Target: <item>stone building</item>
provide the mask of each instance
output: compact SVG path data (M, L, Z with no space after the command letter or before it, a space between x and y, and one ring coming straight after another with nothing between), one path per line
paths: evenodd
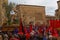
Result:
M55 12L56 19L60 19L60 0L58 2L57 0L58 7L59 8L55 10L56 14Z
M55 20L55 19L60 19L60 1L57 2L58 3L58 9L57 10L55 10L56 13L55 13L55 16L47 16L45 15L45 6L36 6L36 5L24 5L24 4L17 5L15 8L12 9L15 11L15 13L14 16L11 19L18 18L20 20L20 18L22 18L24 24L29 24L31 21L33 24L38 23L39 24L39 23L42 24L42 23L47 23L48 24L49 23L48 20L53 19ZM8 4L8 0L0 0L0 25L2 25L5 21L6 17L5 17L5 7L4 7L4 4ZM47 23L48 22L48 23Z
M5 21L6 17L5 19L5 9L4 4L7 4L8 2L8 0L0 0L0 25L2 25Z
M8 4L8 0L3 0L3 3Z
M49 20L56 20L56 16L52 16L46 15L46 22L49 27L50 22L49 24Z
M17 5L14 9L15 13L16 11L16 16L17 14L19 21L20 19L21 17L23 21L23 23L28 24L30 23L28 22L31 22L35 24L36 23L40 24L38 23L42 24L40 23L45 23L49 24L49 20L54 19L52 20L60 19L60 0L56 2L58 3L58 9L55 10L55 16L49 16L45 15L45 7L43 6L29 5L25 5L23 4Z
M29 24L31 21L33 24L37 23L41 23L39 24L44 23L46 22L45 15L45 6L41 6L29 5L23 5L19 4L21 5L17 5L15 11L16 13L17 11L17 16L18 14L19 18L22 18L24 24Z
M48 20L52 20L51 19L55 20L59 20L60 18L60 0L58 2L57 0L58 7L59 8L55 10L55 16L46 16L46 21L48 24Z

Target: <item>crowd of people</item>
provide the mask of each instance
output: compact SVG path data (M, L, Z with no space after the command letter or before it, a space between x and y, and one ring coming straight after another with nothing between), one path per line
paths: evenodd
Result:
M52 32L54 31L51 31L52 29L51 27L49 31L48 29L50 28L45 25L37 26L39 25L32 26L34 25L29 25L25 27L21 27L23 26L21 24L19 31L16 27L13 31L8 32L10 31L2 32L0 32L0 40L53 40L57 40L58 34L55 35L57 36L52 36ZM56 33L57 31L54 32ZM57 29L54 29L55 30ZM1 38L2 38L3 39L1 39Z

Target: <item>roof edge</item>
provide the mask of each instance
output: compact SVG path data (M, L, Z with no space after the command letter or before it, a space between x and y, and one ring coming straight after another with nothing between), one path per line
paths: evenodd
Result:
M33 5L24 4L20 4L16 6L29 6L40 7L45 7L45 6Z

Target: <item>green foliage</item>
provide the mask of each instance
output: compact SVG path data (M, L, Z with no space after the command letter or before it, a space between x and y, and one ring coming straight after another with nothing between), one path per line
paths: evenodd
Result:
M17 19L13 19L12 25L13 24L19 24L19 20Z
M3 7L5 7L6 13L5 14L8 19L8 22L7 22L10 26L11 19L10 15L10 11L11 11L15 4L14 3L6 4L4 2Z
M9 19L10 13L10 12L14 6L13 2L12 4L11 2L10 4L5 6L6 11L6 15Z

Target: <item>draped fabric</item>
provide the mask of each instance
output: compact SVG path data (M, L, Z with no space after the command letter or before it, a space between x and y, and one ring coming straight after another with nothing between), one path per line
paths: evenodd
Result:
M52 35L57 38L58 36L58 34L57 29L56 31L54 28L53 33Z
M30 25L30 32L32 32L33 28L32 29L32 25Z
M25 33L24 30L23 24L22 23L22 19L20 17L20 22L19 33Z
M29 39L30 37L30 33L27 32L26 35L26 39Z
M27 29L28 28L24 27L25 35L27 33Z
M48 34L53 36L57 38L58 36L58 34L57 30L55 30L51 25L47 30Z
M60 20L50 20L50 26L51 26L55 28L60 28Z
M40 27L38 31L40 32L38 33L40 33L44 32L43 31L42 27L41 29Z
M58 33L56 29L56 28L60 28L60 20L50 20L50 25L47 30L47 32L50 32L48 33L55 37L58 37Z

